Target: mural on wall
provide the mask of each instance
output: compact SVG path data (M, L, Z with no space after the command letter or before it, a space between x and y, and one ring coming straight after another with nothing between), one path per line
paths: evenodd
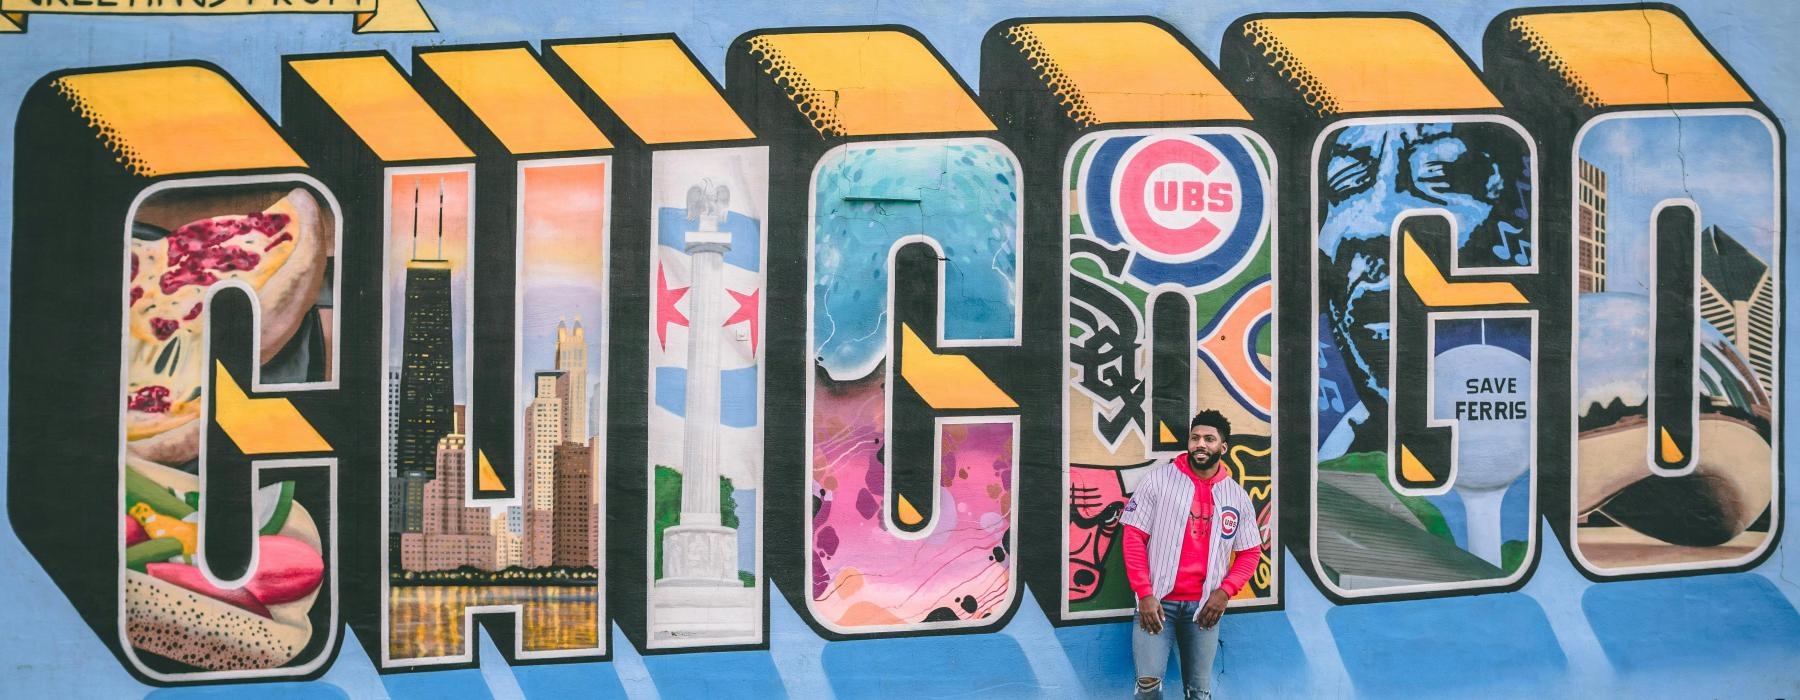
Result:
M767 436L771 471L806 517L798 524L771 517L770 529L807 544L798 568L770 566L776 583L817 632L832 638L994 629L1014 611L1018 590L1020 412L1022 191L1020 163L994 134L969 90L917 34L901 27L776 31L743 35L727 53L728 72L745 87L730 96L771 147L772 168L771 252L804 249L805 259L769 276L771 300L791 294L808 302L796 308L770 305L770 406L803 405L803 416L771 410Z
M546 41L541 58L548 72L616 146L613 211L632 213L617 219L609 271L613 333L630 327L629 339L610 345L608 391L593 400L607 403L606 458L632 468L614 470L606 489L621 496L608 501L607 552L615 575L606 582L614 622L636 649L651 653L757 646L765 640L766 594L762 556L765 508L763 387L766 375L765 270L770 168L767 148L758 146L715 83L675 35Z
M385 664L404 666L474 661L476 612L510 612L510 653L520 660L594 658L605 652L601 566L605 470L600 430L606 416L593 396L605 396L607 254L612 164L603 138L522 46L420 51L414 71L425 78L420 93L471 143L476 156L472 194L464 191L466 258L425 264L447 266L448 280L431 287L434 300L449 292L448 316L423 303L415 325L410 309L402 332L456 337L449 357L436 348L402 355L397 419L403 458L409 419L407 373L437 375L447 366L467 384L441 387L419 401L420 411L437 410L435 453L438 470L425 473L419 496L394 497L400 510L420 505L419 532L398 532L399 568L390 550ZM423 470L396 462L393 473L400 478Z
M468 340L473 207L472 172L465 166L425 173L395 174L388 178L386 337L388 374L387 479L387 559L390 578L434 570L453 570L467 563L470 535L489 546L478 548L473 566L493 570L495 554L490 531L484 526L467 533L467 524L486 525L486 511L464 506L471 487L466 432L470 378ZM388 597L389 656L399 658L445 656L463 648L461 636L437 639L433 650L400 643L423 636L412 632L433 628L448 632L440 618L460 617L456 608L440 612L416 594L432 589L391 587ZM438 561L430 561L426 549L438 549ZM420 249L420 228L425 227L425 248ZM483 474L477 468L473 474L478 485ZM432 528L424 526L429 511Z
M757 525L762 508L762 300L767 189L767 150L752 147L662 152L654 155L651 279L655 310L650 319L649 495L653 526L647 546L656 556L646 574L650 585L649 626L652 646L758 642L762 637L761 531Z
M1221 409L1235 427L1227 467L1255 500L1263 561L1232 606L1286 665L1357 664L1364 631L1423 617L1389 599L1541 627L1559 672L1600 659L1629 674L1601 620L1630 586L1672 583L1675 598L1742 574L1769 598L1719 597L1769 620L1771 647L1800 637L1790 586L1751 573L1778 552L1785 495L1781 447L1785 144L1777 119L1674 8L1512 10L1489 24L1481 70L1429 19L1404 14L1247 15L1227 28L1218 69L1176 29L1153 18L1009 19L982 43L979 99L920 33L900 26L751 30L725 49L728 91L671 35L416 48L409 69L384 51L280 57L280 127L220 68L192 62L48 73L22 96L13 155L8 519L33 561L18 575L55 584L72 610L133 680L162 685L322 678L344 654L365 653L382 679L448 677L428 671L558 663L583 682L616 651L663 682L679 664L769 659L768 675L823 674L837 692L851 666L901 674L893 648L932 663L983 657L1000 673L1046 673L1039 645L1079 675L1111 662L1074 640L1117 640L1136 600L1124 581L1118 517L1141 475L1184 449L1183 427L1197 408ZM1602 649L1557 646L1583 615ZM1583 585L1557 608L1527 582ZM789 655L814 637L832 641L806 666ZM1290 553L1307 573L1291 590L1279 565ZM898 637L958 634L927 651ZM1287 605L1324 607L1319 621L1286 614Z
M1022 539L1022 569L1040 604L1059 624L1108 621L1129 615L1135 603L1123 579L1117 519L1139 474L1186 447L1178 437L1197 408L1222 409L1235 426L1230 469L1256 500L1265 557L1233 608L1281 605L1275 441L1275 294L1276 156L1204 54L1170 25L1155 17L1039 18L1010 19L992 27L982 41L981 102L1025 167L1027 231L1058 231L1061 237L1027 236L1023 250L1025 298L1060 295L1064 302L1054 313L1028 306L1024 328L1027 359L1033 366L1064 366L1054 383L1026 388L1026 395L1063 394L1059 402L1023 402L1025 463L1062 463L1064 478L1054 485L1024 479L1024 529L1034 532L1053 527L1067 534L1055 541Z
M581 124L595 133L528 53L515 48L422 53L419 63L443 83L425 98L467 110L462 128L476 137L478 164L447 183L441 177L405 210L405 191L390 192L389 305L388 319L389 378L398 387L389 413L396 435L390 487L386 663L404 666L473 660L475 611L511 611L515 655L522 659L590 657L605 651L600 628L603 459L598 431L605 418L593 396L604 395L606 256L611 161L605 156L526 157L583 145ZM419 211L430 204L435 192L437 222L429 254L419 243ZM540 121L524 122L505 109L535 98L544 107ZM512 282L511 294L476 290L484 282ZM484 387L505 397L507 402L482 401ZM481 440L485 420L493 439Z
M520 645L526 653L592 649L598 646L599 474L595 430L603 421L587 397L601 387L600 377L587 369L602 367L607 164L605 159L540 162L521 169L520 313L521 373L530 389L518 405L523 471L515 501L484 503L474 496L503 490L502 479L483 454L468 447L472 281L480 236L469 235L474 203L467 167L392 176L388 279L391 443L389 534L396 547L389 553L388 658L398 662L467 657L472 640L465 612L472 607L520 609ZM595 327L592 345L582 317Z
M1739 568L1762 557L1780 525L1781 472L1777 434L1780 400L1780 275L1782 140L1776 124L1755 106L1755 98L1678 14L1662 7L1651 11L1521 12L1504 14L1491 23L1484 43L1505 79L1498 84L1535 119L1577 124L1557 130L1556 190L1568 205L1567 282L1574 296L1571 361L1567 515L1546 508L1578 567L1591 577L1608 578ZM1658 66L1617 62L1614 41L1654 42Z
M997 141L947 140L841 147L823 158L814 178L810 344L818 363L810 379L812 456L809 489L812 609L822 622L834 628L913 629L979 624L1010 605L1016 588L1014 552L1018 421L1006 413L1018 405L972 361L941 349L1018 343L1017 255L1020 211L1017 161ZM929 459L929 478L912 480L907 490L894 472L920 469L908 461ZM936 294L917 290L935 278ZM932 414L961 408L958 415Z
M1319 544L1314 556L1341 589L1420 587L1507 579L1530 557L1533 538L1535 440L1533 374L1537 322L1533 313L1458 311L1456 307L1522 304L1526 299L1508 282L1450 282L1421 246L1449 244L1448 275L1529 271L1534 229L1534 173L1527 137L1499 120L1430 122L1379 120L1354 122L1325 133L1317 159L1317 297L1318 323L1316 493ZM1411 397L1426 426L1454 426L1448 454L1424 456L1402 414L1399 377L1412 376L1426 366L1429 380ZM1401 327L1422 320L1428 325L1423 336ZM1401 342L1424 340L1422 356ZM1423 315L1400 310L1415 303L1428 309ZM1380 549L1366 546L1370 541L1405 545ZM1392 519L1369 522L1375 512Z
M1575 553L1599 573L1663 571L1742 563L1763 550L1773 525L1778 466L1774 429L1777 384L1779 270L1770 266L1779 245L1775 130L1760 114L1735 110L1623 114L1590 122L1576 143L1580 179L1570 197L1576 202L1578 318L1573 378L1579 431L1571 466L1574 481ZM1674 410L1665 409L1663 393L1676 393Z
M1310 311L1288 310L1313 341L1285 361L1310 368L1308 459L1285 463L1307 475L1305 504L1288 501L1288 513L1302 513L1310 535L1301 555L1315 581L1337 601L1517 586L1535 560L1540 425L1550 422L1538 391L1540 314L1550 297L1538 259L1538 166L1532 136L1506 116L1471 64L1433 25L1413 15L1267 15L1240 20L1227 34L1225 65L1244 88L1270 97L1247 102L1259 118L1287 125L1300 135L1286 144L1291 160L1307 163L1307 177L1290 180L1288 194L1307 200L1310 211L1288 207L1288 222L1310 231L1307 253L1288 258L1311 273L1283 267L1286 285L1310 298ZM1390 46L1405 46L1413 72L1380 70Z
M333 271L336 283L356 296L381 302L344 308L336 317L345 338L366 339L344 345L341 361L345 382L377 388L334 406L331 414L347 431L340 451L348 467L339 475L340 509L358 532L382 534L347 541L340 566L363 573L344 585L345 609L376 612L352 617L353 636L374 660L393 654L385 626L395 597L391 572L405 563L400 541L410 538L415 570L425 555L463 559L469 552L450 549L485 531L472 516L464 522L464 496L488 476L468 450L466 394L470 385L468 287L476 193L471 151L424 101L392 58L381 53L288 56L283 67L283 118L295 149L322 164L315 171L345 202L345 230L383 233L346 236ZM431 637L450 633L426 628L437 616L407 618L415 653ZM460 436L444 444L445 474L438 475L439 441L452 432ZM409 597L435 589L406 589L398 595ZM400 605L413 614L431 606ZM411 466L403 471L395 468L402 458Z
M137 205L126 228L129 248L124 414L122 628L138 663L153 673L176 675L204 671L262 670L294 665L313 641L315 624L331 620L313 611L336 602L323 591L331 519L326 484L289 478L265 465L254 466L251 524L257 530L247 572L209 564L208 557L230 561L243 552L208 549L208 539L229 541L236 534L203 522L202 461L219 457L201 455L209 429L206 408L218 416L250 402L245 388L273 385L332 385L332 288L326 284L336 242L336 218L314 184L261 178L155 189ZM256 361L254 372L237 376L212 354L205 310L214 292L235 286L255 299ZM245 454L329 450L315 431L279 436L237 418L219 426Z
M10 500L12 516L36 523L20 534L75 595L79 609L125 667L147 679L169 683L278 677L313 672L329 663L340 623L336 446L343 434L314 421L339 389L336 264L342 219L335 200L236 85L208 67L181 65L54 74L38 82L21 114L26 131L41 132L51 153L84 155L83 189L105 203L70 212L64 178L36 184L47 194L14 211L19 226L34 227L53 221L66 234L48 242L64 249L62 263L40 266L39 290L64 289L80 301L16 305L15 318L90 350L20 358L13 369L56 384L56 389L20 387L53 402L66 392L71 405L37 412L51 422L24 430L39 437L14 443L13 462L63 466L42 470L11 470L15 487L39 497ZM230 146L195 139L163 116L178 99L239 135ZM47 447L49 455L34 455L24 441Z
M1274 519L1271 419L1273 414L1272 241L1275 221L1272 152L1252 133L1242 129L1171 130L1106 131L1082 140L1072 149L1068 165L1067 280L1069 331L1065 393L1068 454L1067 616L1072 618L1127 615L1137 603L1124 578L1119 519L1134 483L1163 460L1184 451L1187 421L1200 406L1221 410L1232 423L1233 443L1225 465L1252 496L1266 545L1258 572L1237 597L1252 602L1274 601Z

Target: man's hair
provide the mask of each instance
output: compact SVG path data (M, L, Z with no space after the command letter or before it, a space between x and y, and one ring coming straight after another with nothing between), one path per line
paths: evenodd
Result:
M1211 427L1219 432L1222 442L1229 442L1231 434L1231 426L1229 420L1218 411L1213 409L1207 409L1201 411L1194 416L1189 427L1190 433L1194 427L1206 426Z

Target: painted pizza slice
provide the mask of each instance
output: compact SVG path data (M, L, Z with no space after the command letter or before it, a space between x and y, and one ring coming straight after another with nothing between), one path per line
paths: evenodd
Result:
M204 300L210 288L226 282L242 282L256 292L260 310L260 362L270 360L293 336L316 299L323 280L332 235L324 226L318 200L308 190L296 188L262 212L215 216L192 221L166 234L152 227L136 225L131 243L126 406L126 436L131 454L164 464L178 465L195 458L198 448L200 403L204 364Z

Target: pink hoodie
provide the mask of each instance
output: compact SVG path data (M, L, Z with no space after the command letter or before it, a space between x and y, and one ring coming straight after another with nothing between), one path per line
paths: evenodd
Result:
M1180 535L1184 537L1179 567L1174 588L1164 599L1171 601L1201 601L1207 572L1208 548L1211 543L1213 502L1211 485L1229 476L1228 469L1221 465L1212 478L1203 483L1190 467L1188 454L1184 453L1174 459L1176 467L1195 483L1195 495L1189 511L1209 514L1197 523L1191 523ZM1124 559L1128 582L1139 599L1152 593L1152 578L1148 562L1147 543L1152 534L1127 524L1124 528ZM1235 596L1255 571L1260 558L1260 548L1254 547L1234 553L1230 569L1219 586L1229 597Z

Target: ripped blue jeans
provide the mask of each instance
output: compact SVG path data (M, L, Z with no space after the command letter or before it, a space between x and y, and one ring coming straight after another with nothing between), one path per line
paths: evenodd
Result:
M1212 668L1219 645L1219 623L1205 629L1194 619L1203 604L1199 601L1163 601L1164 623L1160 634L1152 635L1144 630L1134 613L1133 623L1132 648L1137 678L1157 678L1160 684L1151 689L1134 685L1137 700L1160 700L1162 693L1160 681L1167 666L1172 644L1178 649L1185 700L1208 700L1210 696Z

